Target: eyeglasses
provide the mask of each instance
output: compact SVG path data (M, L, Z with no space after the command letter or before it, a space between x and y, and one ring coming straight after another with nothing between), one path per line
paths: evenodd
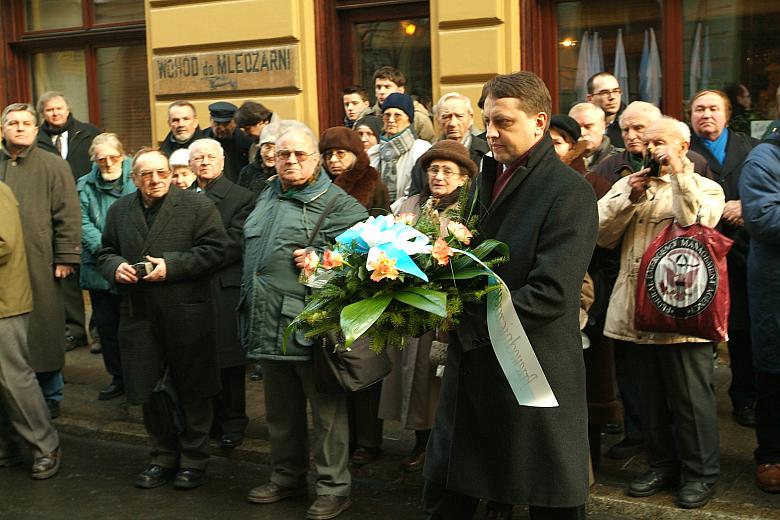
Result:
M276 152L276 159L283 161L288 161L293 154L298 162L302 162L306 161L309 157L318 153L319 152L314 152L308 153L304 151L297 150L293 151L287 150L280 150Z
M611 95L618 96L622 94L622 89L620 88L614 88L616 89L606 90L602 90L594 93L593 95L603 96L607 96Z
M152 176L156 174L157 178L162 179L166 179L170 175L171 171L167 169L160 169L156 170L143 170L136 172L142 179L147 180L152 178Z
M330 150L325 152L323 156L326 161L330 161L334 156L339 160L342 160L348 156L351 152L344 150Z
M107 156L103 156L97 157L96 156L95 161L99 163L106 163L110 162L113 163L117 162L121 159L121 155L109 155Z
M191 157L192 161L196 163L200 163L205 162L203 161L207 159L212 163L216 161L220 156L219 156L215 154L210 154L206 155L195 155Z
M441 173L446 179L454 175L460 175L461 173L460 171L456 171L449 168L431 167L427 169L427 172L430 176L435 177Z

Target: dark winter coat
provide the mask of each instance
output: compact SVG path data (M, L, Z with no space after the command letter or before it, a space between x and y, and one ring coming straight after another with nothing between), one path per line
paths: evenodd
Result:
M757 371L780 375L780 264L777 260L780 256L780 133L776 129L768 141L757 146L750 152L742 168L739 190L745 227L750 235L750 253L748 259L748 285L754 365ZM776 127L780 127L780 120L774 122Z
M68 148L66 160L70 167L75 180L91 171L92 166L89 153L89 149L94 138L101 133L100 129L89 123L78 121L70 114L66 123L68 134L67 142ZM50 132L48 124L44 123L40 128L37 138L38 147L60 156L53 142L54 135Z
M222 175L208 186L205 193L216 205L228 235L223 262L213 274L211 279L213 300L215 308L217 349L220 369L246 364L245 350L241 344L238 332L237 307L239 299L242 272L243 232L244 222L254 207L256 197L254 193L231 182Z
M110 206L122 196L135 192L137 188L130 178L131 168L131 158L125 157L122 164L122 175L118 185L119 189L113 189L112 183L108 183L102 179L99 167L94 165L92 171L78 180L77 185L81 210L82 243L81 266L79 271L80 285L83 289L103 290L118 294L115 282L105 279L97 269L97 253L101 247L101 240L107 214Z
M310 359L312 342L301 333L292 334L283 352L283 337L286 327L304 308L307 288L299 282L299 271L295 266L292 254L295 249L305 248L322 213L332 199L336 198L311 246L320 252L335 243L335 237L356 223L369 217L366 210L352 197L331 182L325 174L321 173L315 181L299 190L283 193L279 177L269 179L269 188L262 193L244 226L244 258L241 301L239 305L239 317L242 342L252 359L272 359L286 361L305 361Z
M519 407L488 340L485 304L467 308L451 338L435 425L429 442L424 477L446 486L449 490L504 503L527 504L539 506L570 507L585 504L588 493L588 455L585 369L579 325L580 291L597 235L597 213L594 192L581 175L564 165L557 157L548 133L531 152L526 166L519 167L494 203L490 200L499 165L487 155L475 182L479 215L479 237L497 239L509 244L510 260L495 269L509 287L517 313L560 406L552 408Z
M604 160L592 170L596 174L604 178L612 184L634 172L630 159L630 152L624 150ZM705 158L701 155L693 150L689 150L686 156L694 164L694 171L707 178L712 178L712 173Z
M727 256L731 304L729 318L729 328L733 330L746 329L750 326L747 297L747 259L749 248L749 236L744 227L734 226L721 219L718 230L735 241ZM698 135L694 132L691 133L691 149L704 157L708 164L711 172L711 178L720 184L725 194L726 201L739 200L739 181L743 163L750 151L759 141L739 132L729 131L726 149L725 163L721 164Z
M31 367L37 372L46 372L60 370L64 367L64 339L65 315L59 280L54 277L54 264L79 264L81 249L81 223L78 199L73 178L67 163L60 156L38 149L34 144L13 161L5 148L0 153L0 178L10 187L18 201L30 276L33 289L33 311L30 315L28 331L28 343Z
M151 227L147 226L139 193L124 196L109 209L102 238L103 246L98 254L98 267L105 278L113 279L117 268L122 262L135 263L143 260L146 255L165 258L168 278L162 282L140 282L130 285L120 285L121 297L119 335L127 400L133 404L147 403L152 389L161 376L161 360L167 360L174 384L182 400L189 401L211 397L220 391L220 378L214 334L214 318L210 290L210 274L222 262L228 238L214 203L199 194L172 186L163 200Z
M165 138L160 144L160 148L168 157L176 150L184 148L188 148L190 144L197 140L205 137L203 132L198 126L195 130L192 136L188 141L181 143L174 139L172 132L169 132Z
M253 192L258 195L268 188L267 180L271 177L276 174L275 168L266 166L262 161L261 154L258 152L253 160L241 170L236 184Z

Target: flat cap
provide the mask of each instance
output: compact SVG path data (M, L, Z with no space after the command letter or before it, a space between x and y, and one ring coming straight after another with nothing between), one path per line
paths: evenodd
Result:
M211 104L208 107L211 119L216 122L228 122L232 120L237 109L235 105L231 103L223 101L219 101Z

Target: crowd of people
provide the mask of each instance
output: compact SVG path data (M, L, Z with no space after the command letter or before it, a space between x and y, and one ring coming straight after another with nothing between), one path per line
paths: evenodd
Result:
M414 447L401 464L402 470L424 472L423 509L429 519L472 518L481 499L490 518L511 518L513 504L528 504L532 519L582 519L590 485L600 468L602 431L622 432L625 437L605 454L619 460L647 451L648 470L628 484L628 495L644 497L674 488L678 507L690 509L707 505L719 476L719 442L711 339L636 328L634 321L639 264L646 249L668 224L713 226L735 242L728 256L730 387L734 419L757 432L757 486L766 492L780 492L780 363L778 291L773 259L780 242L780 125L762 144L728 126L734 108L726 92L706 89L691 98L687 124L666 116L654 105L637 100L623 106L617 78L604 71L589 79L587 100L555 115L547 86L531 72L498 75L485 84L478 104L486 131L476 130L471 99L456 92L445 94L430 111L405 91L405 76L392 66L374 73L375 105L363 86L343 88L344 123L317 136L309 127L250 100L238 107L222 100L209 105L209 126L203 130L192 102L175 100L168 108L169 132L158 146L128 154L119 137L73 118L65 93L45 92L36 106L17 102L3 109L0 168L0 466L20 463L18 436L31 447L33 479L48 479L59 471L62 456L54 423L63 397L65 352L92 340L92 351L102 354L109 382L96 399L124 398L141 408L151 448L149 465L135 478L136 487L191 489L205 484L211 437L228 451L242 444L253 404L246 402L247 363L256 363L250 378L263 380L272 469L270 480L249 490L248 500L263 505L306 494L311 451L316 477L315 498L305 518L333 519L352 505L350 465L365 466L382 456L383 420L399 421L416 436ZM559 404L551 408L519 407L491 347L484 302L467 304L459 323L388 347L393 369L385 381L356 392L327 392L318 387L312 355L315 340L298 331L285 341L286 326L302 311L311 289L298 281L308 252L329 247L340 233L373 214L438 214L445 230L447 211L457 207L465 189L479 216L477 240L495 238L509 245L509 260L495 268L511 291L514 306ZM93 323L86 323L82 291L88 291ZM159 393L175 394L172 407L160 406ZM309 439L307 405L311 410L314 435Z

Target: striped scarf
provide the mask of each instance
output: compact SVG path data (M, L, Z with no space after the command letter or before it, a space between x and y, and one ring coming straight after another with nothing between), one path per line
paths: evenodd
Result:
M399 157L411 150L415 141L415 137L410 126L408 128L395 136L389 138L382 136L382 140L379 146L379 152L381 163L381 176L388 189L390 200L394 201L398 198L397 187L397 172L396 165Z

